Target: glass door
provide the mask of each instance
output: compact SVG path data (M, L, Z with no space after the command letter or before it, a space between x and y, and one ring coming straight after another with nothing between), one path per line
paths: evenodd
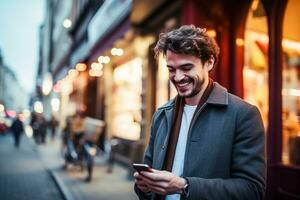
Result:
M300 165L300 96L300 26L297 20L300 16L299 12L300 6L300 0L289 0L286 9L284 18L283 29L283 38L282 43L283 51L282 78L282 145L282 160L284 164L291 164Z
M268 112L269 106L268 97L269 99L268 90L269 90L268 83L268 37L267 18L262 3L258 0L254 0L250 9L248 15L246 23L245 35L244 48L244 62L243 75L244 95L244 99L250 103L258 107L262 116L265 129L268 125Z

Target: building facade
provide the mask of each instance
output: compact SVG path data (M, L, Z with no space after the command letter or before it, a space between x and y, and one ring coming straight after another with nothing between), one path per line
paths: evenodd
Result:
M5 107L5 111L13 111L7 113L15 113L13 114L14 116L16 112L21 113L25 109L27 109L28 105L28 95L21 86L21 85L17 79L15 73L5 64L0 50L0 104Z

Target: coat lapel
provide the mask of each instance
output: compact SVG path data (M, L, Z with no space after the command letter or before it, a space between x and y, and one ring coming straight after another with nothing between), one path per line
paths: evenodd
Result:
M165 112L166 119L165 119L167 123L166 124L166 128L165 130L161 130L162 132L161 131L162 138L161 138L163 141L162 145L157 148L160 148L157 161L157 169L162 169L163 164L165 159L167 147L169 140L170 136L170 132L172 123L173 113L173 109L166 109Z

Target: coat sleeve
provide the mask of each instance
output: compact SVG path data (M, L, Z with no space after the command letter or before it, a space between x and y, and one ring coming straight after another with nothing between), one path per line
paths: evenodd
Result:
M152 166L153 157L154 141L155 143L156 131L155 133L157 123L156 123L158 120L157 116L159 115L157 111L153 116L151 125L151 129L149 142L144 155L144 163L150 165L148 166ZM153 194L152 192L145 193L138 189L135 183L134 188L134 189L139 198L139 200L150 200Z
M260 114L257 108L253 106L250 106L244 110L240 109L237 115L235 138L233 142L232 153L231 177L228 179L214 178L216 179L207 179L196 177L187 177L190 184L188 200L198 200L202 199L209 200L220 200L218 199L227 200L259 200L263 199L265 191L265 173L266 175L264 128Z

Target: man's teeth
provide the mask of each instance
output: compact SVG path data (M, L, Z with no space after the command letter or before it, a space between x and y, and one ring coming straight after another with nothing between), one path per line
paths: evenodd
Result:
M190 83L187 82L183 83L179 83L178 86L183 87L189 84Z

